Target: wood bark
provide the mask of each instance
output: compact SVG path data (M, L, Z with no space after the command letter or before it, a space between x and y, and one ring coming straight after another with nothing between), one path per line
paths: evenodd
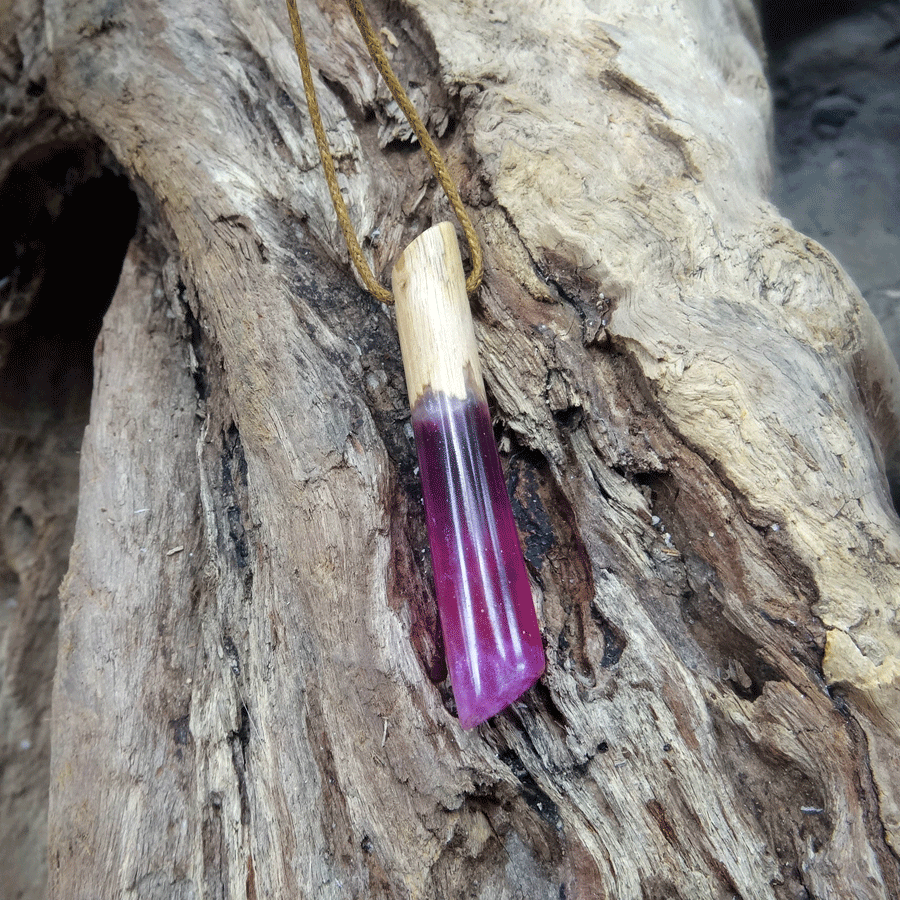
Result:
M768 201L770 104L754 13L745 0L679 0L651 7L618 0L369 3L395 65L443 148L485 245L486 281L474 305L483 366L548 652L547 674L514 708L471 733L458 728L442 663L394 316L357 287L329 205L281 3L22 0L3 8L5 179L36 154L100 140L103 165L128 175L141 215L94 353L94 386L80 460L77 525L62 594L50 740L49 897L891 898L900 895L900 528L885 477L896 470L900 374L861 295L826 251L791 229ZM302 4L323 113L358 230L382 275L413 236L449 213L376 75L342 2ZM4 541L16 525L4 504Z

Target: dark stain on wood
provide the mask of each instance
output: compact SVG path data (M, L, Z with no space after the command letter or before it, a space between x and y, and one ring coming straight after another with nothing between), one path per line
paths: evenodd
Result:
M246 894L246 900L257 900L256 881L255 871L252 854L248 854L246 865L247 868L245 886Z
M590 609L592 618L602 633L604 641L603 646L603 655L600 661L600 667L607 669L613 667L620 661L628 642L623 631L607 619L595 606L591 605Z
M246 704L240 703L240 712L239 727L229 733L228 740L231 747L231 753L232 763L237 780L240 803L240 816L242 827L250 826L250 803L248 794L246 773L248 760L247 751L251 736L251 729L250 714Z
M682 850L680 841L663 808L657 799L651 799L645 803L645 807L656 823L667 842L674 848L680 852Z
M543 821L555 827L561 821L556 803L542 790L517 753L512 748L506 748L498 754L500 760L508 766L520 783L522 796L526 802L537 814Z
M189 745L192 741L192 736L189 725L189 716L186 715L176 719L171 720L169 724L172 731L174 743L180 747Z
M520 448L507 462L507 488L511 497L513 512L523 545L525 560L539 573L543 569L547 556L557 542L550 517L542 497L547 491L547 471L546 462L540 454Z
M245 518L243 509L247 492L247 463L237 425L232 422L223 436L223 446L221 456L221 488L229 540L233 548L234 558L239 568L248 566L250 553L247 532L244 524Z
M423 670L432 682L443 682L447 677L447 667L431 568L430 552L425 528L424 511L421 503L413 503L400 486L396 485L395 501L390 507L391 562L388 573L388 601L392 609L399 611L405 603L409 607L411 640Z
M570 653L584 678L593 680L595 668L603 667L601 661L590 659L585 651L585 631L598 625L593 616L592 603L595 589L592 569L586 548L579 532L572 507L556 480L545 457L538 452L520 447L514 442L507 466L507 481L518 529L522 537L526 559L543 590L545 604L557 604L561 609L562 629L553 639L553 651L561 657Z

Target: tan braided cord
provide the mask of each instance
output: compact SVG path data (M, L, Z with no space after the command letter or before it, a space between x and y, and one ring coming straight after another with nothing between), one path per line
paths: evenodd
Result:
M383 48L370 23L360 0L346 0L373 61L413 130L460 223L470 251L472 269L466 281L467 293L472 294L479 288L483 274L483 264L480 243L444 160L392 69ZM295 0L286 0L298 61L300 66L310 115L323 169L340 227L345 238L350 256L367 289L381 302L392 303L394 298L390 291L378 282L364 256L339 187L334 163L321 118L315 92L305 40Z

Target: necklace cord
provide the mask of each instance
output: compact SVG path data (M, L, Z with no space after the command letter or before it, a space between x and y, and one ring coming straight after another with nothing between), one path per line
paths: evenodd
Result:
M347 0L348 5L374 63L414 132L461 226L470 251L472 269L466 281L466 289L470 295L477 291L483 276L483 260L479 240L451 175L441 154L392 69L379 39L374 32L360 0ZM295 0L286 0L296 52L301 71L307 102L324 174L338 221L346 242L350 256L366 287L380 301L387 304L393 303L393 294L379 283L367 262L357 237L338 183L336 170L319 111L305 40Z

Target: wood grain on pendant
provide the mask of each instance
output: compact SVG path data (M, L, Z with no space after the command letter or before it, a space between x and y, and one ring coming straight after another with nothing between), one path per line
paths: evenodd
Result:
M462 399L471 391L481 400L485 399L476 341L465 284L465 278L455 230L451 223L444 222L425 231L407 247L394 266L392 276L397 322L411 409L428 389Z

